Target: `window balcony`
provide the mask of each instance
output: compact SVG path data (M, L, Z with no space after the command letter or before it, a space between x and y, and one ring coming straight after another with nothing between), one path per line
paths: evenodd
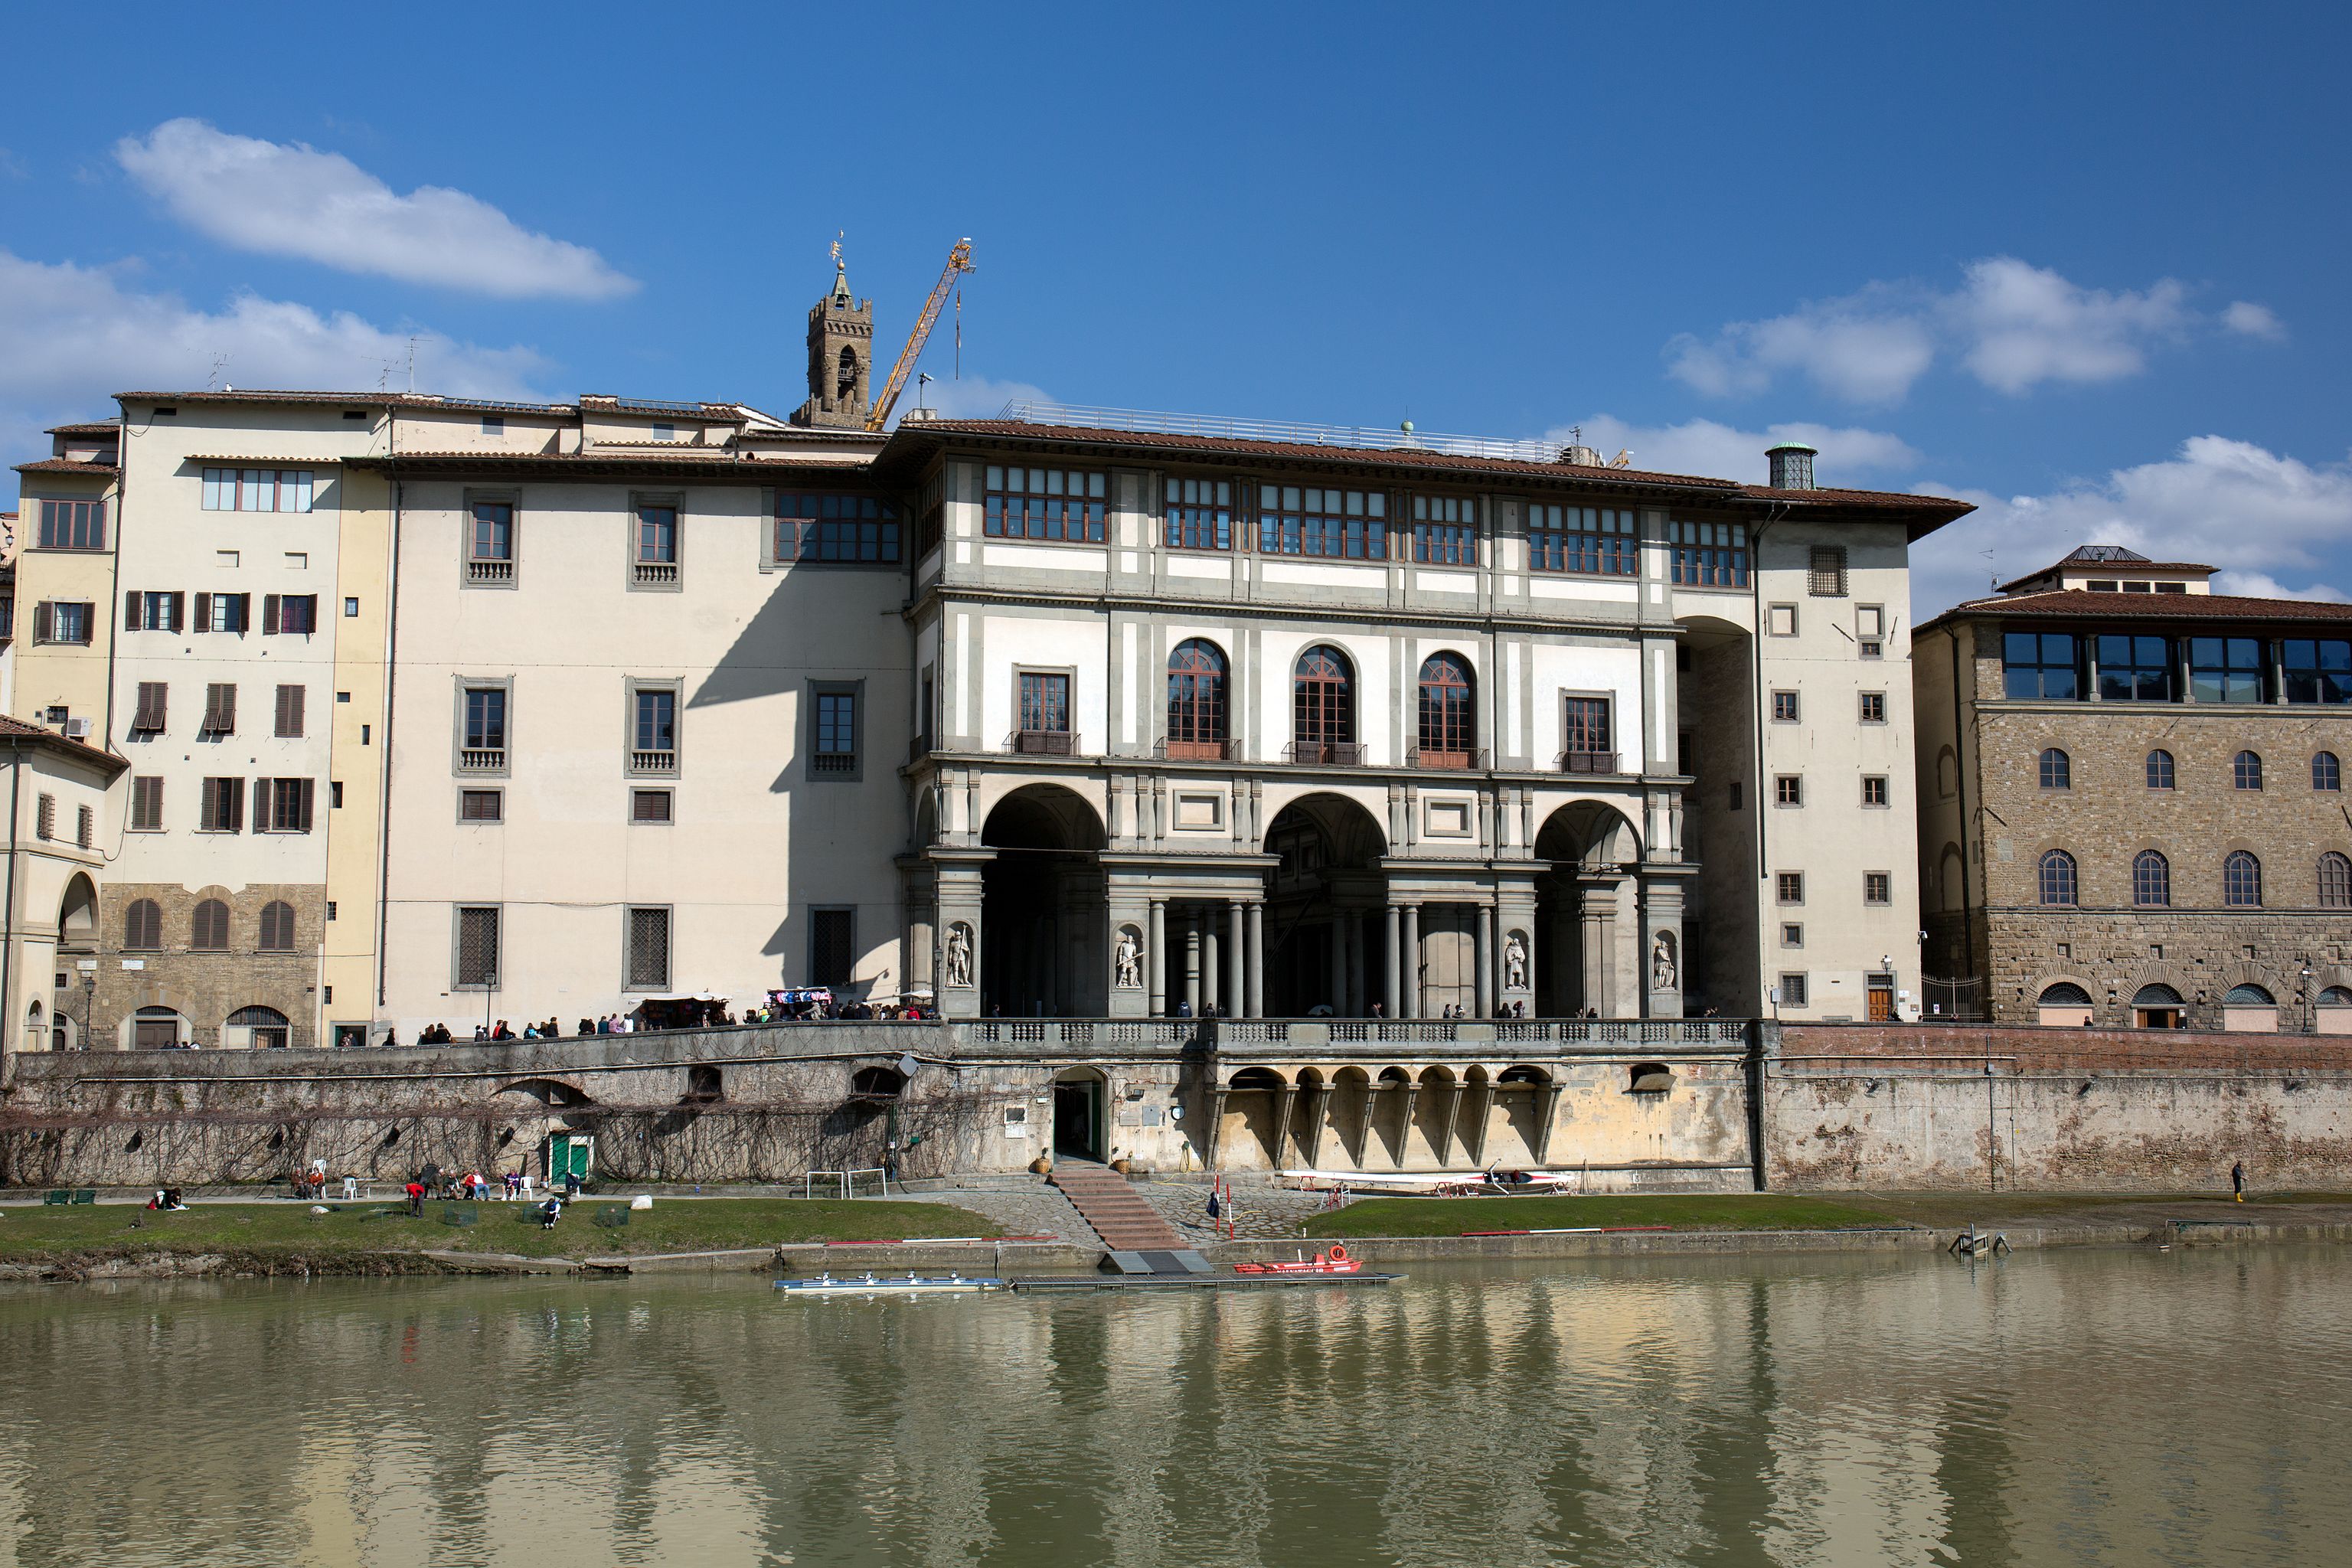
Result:
M1572 750L1561 752L1559 759L1559 771L1565 773L1580 774L1614 774L1619 772L1618 752Z
M909 763L921 761L931 753L936 744L934 738L928 734L917 734L910 742L908 759Z
M1050 730L1017 730L1009 737L1009 749L1017 754L1060 756L1077 755L1076 736L1073 731Z
M659 750L642 750L633 749L630 752L630 772L639 774L674 774L677 770L677 753L674 749Z
M679 581L679 566L674 563L639 561L634 563L634 580L640 586L676 586Z
M1293 742L1285 747L1283 756L1286 763L1299 765L1362 766L1364 748L1360 743L1328 742Z
M1156 745L1156 755L1164 760L1198 761L1230 761L1235 754L1234 743L1229 739L1214 740L1163 740Z
M510 584L514 577L514 563L509 560L476 559L467 562L467 581L471 584Z
M507 763L507 754L502 747L497 748L463 747L459 752L459 771L468 773L485 773L504 772Z
M1416 748L1408 754L1408 766L1419 769L1464 771L1484 768L1486 753L1484 748L1472 750L1443 750Z

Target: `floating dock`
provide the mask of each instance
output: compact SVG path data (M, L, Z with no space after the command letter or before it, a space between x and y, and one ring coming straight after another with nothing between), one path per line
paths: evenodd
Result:
M1048 1276L1011 1279L1006 1284L1013 1290L1046 1292L1067 1291L1246 1289L1254 1290L1344 1286L1383 1285L1403 1279L1404 1275L1385 1273L1253 1275L1175 1273L1171 1274L1114 1274Z

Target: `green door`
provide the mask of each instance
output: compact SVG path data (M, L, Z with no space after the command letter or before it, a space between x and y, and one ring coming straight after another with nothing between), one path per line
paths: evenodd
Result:
M548 1147L548 1182L551 1186L560 1184L567 1175L576 1174L584 1182L589 1179L593 1162L593 1135L566 1133L551 1135Z

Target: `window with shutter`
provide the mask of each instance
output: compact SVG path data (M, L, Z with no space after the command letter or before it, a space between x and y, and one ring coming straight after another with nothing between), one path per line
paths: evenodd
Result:
M236 729L236 687L230 683L208 683L206 690L206 709L200 732L206 735L224 736L233 734Z
M215 596L208 592L200 592L195 595L194 616L191 629L200 634L219 629L212 625L213 605Z
M200 829L206 831L236 833L243 829L243 780L236 778L205 778L204 782L200 815Z
M672 793L668 790L644 789L633 791L631 818L633 822L643 824L668 824L672 819Z
M303 686L280 684L276 689L276 715L275 734L280 738L300 738L304 732L306 689Z
M162 917L160 906L154 900L142 899L131 901L126 910L122 947L129 950L152 951L161 948Z
M279 628L281 596L277 595L266 595L264 604L262 631L266 635L276 635Z
M47 643L54 641L54 607L51 603L44 601L37 604L35 621L35 640L37 644Z
M495 789L469 789L460 791L460 821L481 823L496 823L502 820L502 792Z
M130 826L132 831L160 831L163 826L162 814L164 780L161 776L146 775L133 777L131 798Z
M193 914L191 931L191 948L194 951L226 951L229 945L229 912L226 902L215 899L207 899L198 903Z
M667 908L631 908L628 911L627 988L639 990L666 989L669 986L670 911Z
M142 681L138 683L136 703L131 730L135 733L159 733L166 728L168 684L161 681Z
M274 900L265 905L260 914L258 948L264 952L291 952L295 946L295 911L290 904L282 900Z
M481 989L498 984L499 958L499 910L496 906L458 908L455 982L457 986Z

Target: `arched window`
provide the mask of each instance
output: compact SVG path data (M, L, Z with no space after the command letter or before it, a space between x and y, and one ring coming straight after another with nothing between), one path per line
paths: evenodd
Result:
M2240 790L2261 790L2263 786L2262 761L2258 753L2251 751L2241 751L2233 759L2233 786Z
M2225 859L2224 871L2225 904L2231 907L2258 907L2262 904L2261 870L2257 858L2247 850L2231 852Z
M1225 658L1216 646L1200 638L1181 642L1171 653L1168 671L1168 753L1171 758L1217 759L1223 757L1228 731Z
M250 1045L256 1048L285 1048L290 1042L289 1022L283 1013L265 1005L254 1005L243 1007L230 1014L226 1021L230 1028L250 1030Z
M858 372L857 357L853 348L844 347L839 353L835 387L835 396L837 401L846 404L854 397Z
M2154 850L2143 850L2136 856L2133 864L2133 893L2135 905L2142 907L2168 907L2170 900L2168 862L2164 855Z
M1952 748L1947 745L1939 751L1937 761L1937 775L1939 799L1952 799L1957 791L1958 777L1957 756Z
M2320 858L2317 869L2318 904L2326 909L2352 909L2352 859L2340 853L2327 852Z
M2039 784L2043 788L2062 790L2071 788L2071 760L2067 752L2058 747L2042 750L2039 758Z
M1353 764L1358 759L1354 735L1351 668L1344 654L1327 645L1317 645L1301 655L1294 671L1294 761Z
M208 898L196 905L192 920L191 948L196 951L226 951L229 944L229 910L225 901Z
M2342 789L2340 761L2333 752L2321 751L2312 758L2312 786L2316 791L2336 793Z
M2076 903L2077 881L2076 863L2071 854L2054 849L2044 853L2039 863L2039 886L2040 902L2046 906L2071 906Z
M2260 985L2249 983L2232 986L2224 997L2224 1005L2231 1006L2275 1006L2275 998L2268 991Z
M1428 658L1421 668L1419 681L1419 764L1425 767L1467 768L1473 764L1475 739L1473 685L1467 665L1454 654L1442 652Z
M296 943L295 913L292 905L282 900L274 900L265 906L260 914L258 949L263 952L292 952Z
M2092 997L2081 985L2071 983L2061 982L2044 988L2038 999L2039 1005L2047 1006L2089 1006L2093 1005Z
M2148 752L2146 761L2146 783L2148 789L2168 791L2175 788L2175 763L2173 754L2162 748Z
M127 950L152 951L162 947L162 924L160 905L151 898L132 900L126 909L122 946Z

